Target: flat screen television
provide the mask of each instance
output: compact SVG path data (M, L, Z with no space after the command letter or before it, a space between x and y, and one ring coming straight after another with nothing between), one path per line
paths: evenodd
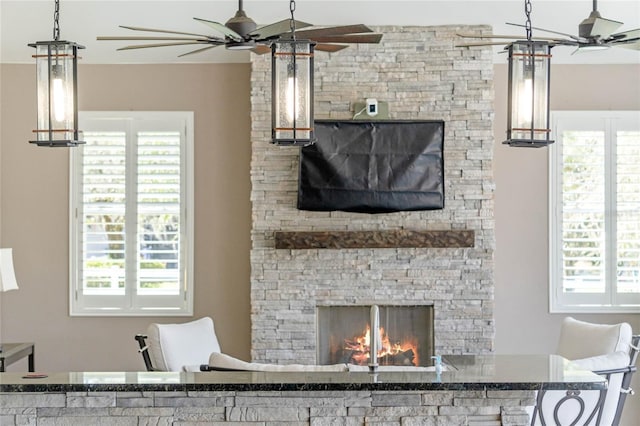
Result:
M328 211L335 210L366 213L383 213L401 211L432 210L444 208L444 121L438 120L397 121L387 120L368 121L362 120L315 120L315 129L317 140L314 144L301 148L297 207L301 210Z

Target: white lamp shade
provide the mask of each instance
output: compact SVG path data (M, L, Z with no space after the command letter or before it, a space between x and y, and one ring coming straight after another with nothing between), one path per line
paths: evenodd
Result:
M13 263L12 252L12 248L2 248L0 251L0 292L18 289L17 281L15 275Z

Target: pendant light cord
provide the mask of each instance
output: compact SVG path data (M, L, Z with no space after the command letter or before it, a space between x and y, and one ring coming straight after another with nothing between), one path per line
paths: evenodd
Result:
M530 17L532 9L531 1L529 0L525 0L525 9L526 21L525 25L527 41L531 41L532 36L532 32L531 17Z
M295 33L295 25L294 12L296 7L295 0L290 0L290 12L291 14L290 27L292 35L292 39L295 41L296 40Z
M53 37L55 41L59 41L60 34L59 19L59 0L55 0L54 19Z

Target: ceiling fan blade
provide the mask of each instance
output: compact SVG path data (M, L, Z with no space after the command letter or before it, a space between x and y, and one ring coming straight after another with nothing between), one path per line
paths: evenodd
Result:
M640 40L637 41L629 43L617 43L613 44L613 46L620 47L633 50L639 50L640 52Z
M486 46L500 46L498 45L505 46L509 44L510 43L500 42L470 42L472 43L456 44L455 47L467 47Z
M286 19L275 23L260 27L247 34L250 36L255 37L258 39L263 40L271 38L287 33L291 32L291 19ZM313 25L311 24L296 20L295 23L296 33L299 28L303 28L308 27Z
M315 50L329 52L336 52L340 50L342 50L350 46L346 45L332 44L326 44L322 43L315 46Z
M186 42L164 43L152 44L138 45L134 45L122 47L117 49L118 50L125 50L138 49L156 47L161 47L174 46L185 45L204 44L206 43L201 42L197 42L193 41L195 42Z
M624 23L617 21L611 20L603 18L596 18L591 29L590 34L591 37L597 37L606 38L619 28Z
M628 41L632 39L636 39L640 37L640 28L635 29L619 33L611 34L610 37L611 38L615 39L615 41L622 42Z
M362 33L369 33L374 32L365 25L359 24L354 25L350 25L331 27L311 29L305 29L300 31L296 31L296 35L309 39L315 39L316 37L336 35L340 35Z
M482 35L466 34L462 34L458 33L457 35L464 38L483 38L506 39L519 40L523 39L523 36L507 35ZM556 41L554 42L563 41L562 39L547 37L532 37L532 40L551 41Z
M252 51L252 52L260 55L269 53L271 52L271 48L269 46L263 45L258 45L250 50Z
M614 40L607 43L606 44L614 46L623 47L633 49L637 49L634 45L640 44L640 37L636 38L620 40Z
M220 23L203 19L194 17L193 19L200 22L205 24L224 35L226 37L230 38L235 41L240 42L245 41L241 35Z
M640 28L632 30L626 31L622 33L613 34L609 37L613 39L610 44L617 47L621 47L634 50L640 50Z
M537 27L530 27L533 29L546 32L565 36L577 41L587 41L575 35L574 35L566 33L550 30ZM525 25L513 23L506 23L507 25L511 25L521 27L526 27Z
M198 41L207 42L211 41L207 38L183 37L164 37L134 36L98 36L96 39L100 41L132 41L139 40L160 41L164 40L179 41Z
M198 49L185 53L178 55L178 57L182 57L185 56L202 52L219 46L220 45L215 45L211 46L207 46L203 48Z
M556 39L558 40L551 41L550 44L552 47L557 46L579 46L584 43L573 40L563 39Z
M519 39L523 37L520 35L502 35L480 34L472 34L460 33L456 33L456 35L465 38L492 38L513 39Z
M165 33L170 34L174 34L187 35L206 38L214 40L224 41L218 38L200 34L176 31L157 29L139 27L125 26L121 25L120 28L122 28L136 31L155 32Z
M382 34L370 33L372 34L357 34L341 35L323 36L315 37L313 41L320 42L324 42L331 43L335 42L342 43L379 43L382 38Z

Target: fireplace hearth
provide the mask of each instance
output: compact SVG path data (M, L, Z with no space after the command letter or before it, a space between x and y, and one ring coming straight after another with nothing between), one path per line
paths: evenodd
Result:
M372 362L378 365L421 366L433 365L431 358L434 354L433 305L409 306L379 305L377 342L373 342L376 336L371 306L317 306L317 360L321 364L349 363L359 365L368 365ZM377 347L372 360L371 346L372 341Z

